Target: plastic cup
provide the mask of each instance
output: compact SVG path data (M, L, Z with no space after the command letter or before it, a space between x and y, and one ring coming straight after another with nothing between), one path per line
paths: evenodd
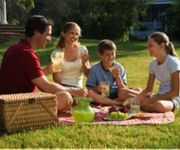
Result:
M64 52L62 52L56 51L52 53L51 56L51 60L53 64L52 63L53 72L58 72L62 71L63 62L64 56Z
M108 81L101 81L99 85L101 94L103 97L108 97L109 95L110 86Z
M132 113L132 114L140 112L140 103L137 98L131 98L130 105L130 113Z

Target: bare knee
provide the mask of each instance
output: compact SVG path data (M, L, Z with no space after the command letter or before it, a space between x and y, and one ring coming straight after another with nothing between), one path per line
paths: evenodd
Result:
M169 101L158 101L157 104L157 112L167 112L172 110L173 108L173 103Z
M58 111L62 111L64 109L68 107L72 104L73 100L71 94L69 92L64 91L56 93L57 97L57 107Z

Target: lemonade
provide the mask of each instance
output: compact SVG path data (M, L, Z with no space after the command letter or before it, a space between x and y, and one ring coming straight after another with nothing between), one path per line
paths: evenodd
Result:
M108 97L109 95L109 91L110 87L108 82L104 81L100 82L99 88L100 86L101 95L104 97Z
M51 55L51 59L53 63L52 68L53 66L53 72L58 72L62 71L63 62L64 56L64 52L62 51L54 51Z
M60 72L62 69L63 64L62 61L60 61L59 59L55 61L53 61L53 67L52 65L53 69L53 72Z

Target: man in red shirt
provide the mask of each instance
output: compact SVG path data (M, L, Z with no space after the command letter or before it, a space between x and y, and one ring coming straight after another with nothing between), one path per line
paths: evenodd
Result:
M40 60L36 54L35 49L40 48L44 48L47 43L52 40L51 39L52 27L53 23L51 20L47 20L44 16L36 15L29 18L26 24L25 29L25 38L20 40L20 42L12 46L8 49L4 55L1 66L0 71L0 94L22 93L29 92L36 92L38 87L42 91L50 93L57 93L58 110L60 111L68 106L69 102L72 98L71 95L76 96L86 96L87 91L79 88L74 88L64 87L60 85L55 83L49 82L45 75L46 74L51 73L47 68L42 71L40 64Z

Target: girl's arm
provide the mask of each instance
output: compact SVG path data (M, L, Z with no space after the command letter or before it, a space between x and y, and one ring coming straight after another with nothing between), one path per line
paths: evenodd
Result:
M150 93L152 93L155 79L155 75L151 74L149 74L147 85L145 89L141 92L141 96L142 94L144 98L145 97Z

